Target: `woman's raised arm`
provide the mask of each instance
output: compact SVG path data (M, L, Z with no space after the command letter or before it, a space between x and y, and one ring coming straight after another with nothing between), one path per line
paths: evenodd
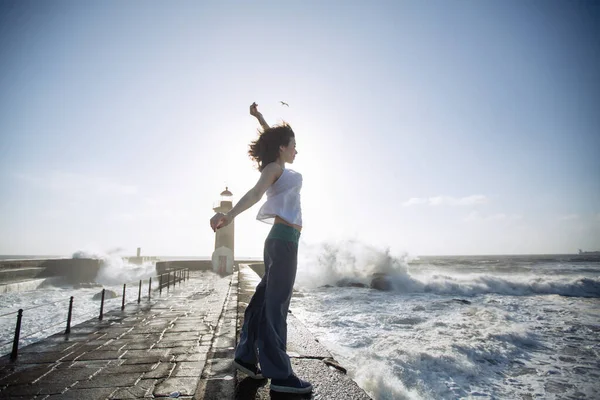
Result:
M258 106L254 101L250 107L250 114L257 118L260 124L264 130L269 129L270 127L265 120L262 115L257 108Z

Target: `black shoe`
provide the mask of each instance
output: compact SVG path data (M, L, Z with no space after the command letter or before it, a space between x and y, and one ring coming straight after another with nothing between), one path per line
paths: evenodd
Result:
M261 371L256 364L247 363L242 361L238 359L233 360L233 365L239 370L243 372L251 378L256 379L264 379L264 377L261 372Z
M310 393L313 389L312 385L309 382L299 379L294 373L285 379L271 379L270 389L275 392L294 393L299 394Z

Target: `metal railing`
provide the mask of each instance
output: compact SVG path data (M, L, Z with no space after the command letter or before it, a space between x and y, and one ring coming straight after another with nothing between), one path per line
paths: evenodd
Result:
M147 299L150 300L152 296L152 278L158 278L158 286L159 296L161 295L164 287L168 292L172 287L175 288L176 282L180 286L182 281L185 282L189 279L189 268L181 268L157 275L148 278L148 290ZM21 324L24 311L28 311L42 307L66 302L68 300L61 300L51 303L47 303L16 311L7 313L0 315L0 318L12 315L17 313L17 318L13 340L0 344L0 348L10 344L12 341L12 349L10 357L10 361L16 361L18 355L19 341L35 334L39 332L34 332L28 335L21 337ZM64 334L67 335L71 332L71 324L73 309L74 296L70 296L69 303L68 314ZM100 309L98 318L101 322L104 316L105 288L103 288L101 294ZM123 286L121 310L125 310L127 282ZM142 297L142 286L144 279L139 280L137 304L140 304ZM62 321L46 327L42 331L47 330L64 322ZM136 282L128 282L130 284Z

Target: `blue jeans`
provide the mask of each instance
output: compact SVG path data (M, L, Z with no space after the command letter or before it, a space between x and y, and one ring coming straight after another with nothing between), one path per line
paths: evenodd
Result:
M297 267L298 243L278 238L268 237L265 242L264 253L265 273L245 311L243 325L240 336L240 341L236 349L235 358L247 363L255 364L259 361L263 376L273 379L285 379L293 373L289 357L286 352L287 340L287 316L294 285ZM275 224L273 230L292 229L299 234L295 229L285 225Z

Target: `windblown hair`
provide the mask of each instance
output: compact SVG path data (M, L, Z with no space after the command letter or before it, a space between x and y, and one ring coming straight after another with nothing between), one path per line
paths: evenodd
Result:
M279 153L280 146L288 146L290 142L291 138L295 136L293 130L287 123L282 123L284 124L274 126L259 132L259 138L251 143L248 153L251 159L257 163L259 172L262 172L267 165L277 160Z

